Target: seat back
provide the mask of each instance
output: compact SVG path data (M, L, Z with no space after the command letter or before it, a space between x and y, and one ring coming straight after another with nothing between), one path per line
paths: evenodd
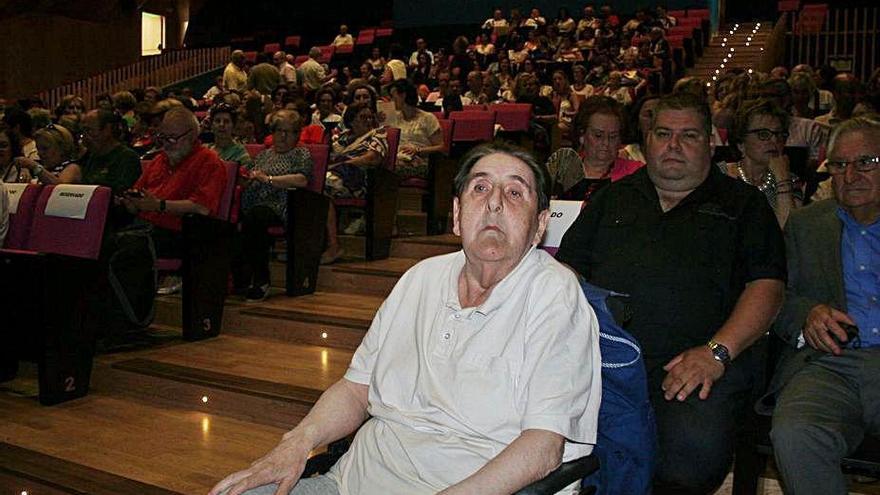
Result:
M327 45L318 47L320 49L321 53L320 57L316 61L323 64L328 63L331 61L336 48L335 45Z
M445 155L449 155L451 150L453 130L454 128L454 122L450 120L446 119L438 119L443 135L443 149L440 151Z
M464 105L462 109L464 111L484 111L488 110L487 105L477 104L473 104L469 105Z
M372 29L362 29L359 33L355 43L358 45L368 45L374 43L375 33L375 29L371 28Z
M30 238L27 248L37 252L58 254L87 259L97 259L99 255L108 211L112 196L110 188L99 186L69 185L44 186L37 201ZM80 207L84 210L84 218L75 218L75 214L66 213L61 217L57 206L61 200L68 201L73 208ZM47 213L47 206L53 207Z
M350 44L345 44L347 45L342 45L336 46L334 54L336 55L349 54L353 53L354 47L354 45Z
M668 12L667 10L667 15L671 16L677 19L678 19L682 18L686 16L686 11L684 10L669 10Z
M246 60L252 63L256 63L257 53L256 51L247 51L243 53Z
M264 45L263 49L263 53L273 54L281 50L281 45L278 43L268 43Z
M223 165L226 171L226 186L221 196L216 219L217 218L224 221L229 221L231 217L232 211L234 204L236 184L239 170L239 166L236 162L226 161L222 161Z
M263 144L255 143L245 145L246 150L252 159L254 158L266 148Z
M289 49L293 48L294 49L299 49L301 41L301 36L297 35L287 36L284 42L286 48Z
M297 68L298 67L308 60L310 56L306 55L298 55L294 60L294 64ZM298 77L300 77L299 75L298 73Z
M710 9L688 9L687 14L689 18L709 19L710 17Z
M490 141L494 138L495 111L456 111L450 113L449 118L455 122L453 133L453 142L483 142Z
M383 165L387 170L394 171L396 167L397 152L398 152L400 136L400 129L393 127L386 127L386 134L388 145L388 151L385 157L384 163Z
M489 110L495 112L495 123L500 124L503 131L518 132L523 132L528 130L532 114L532 105L527 103L504 103L489 105Z
M378 37L388 37L392 36L393 32L393 28L384 27L382 28L376 29L375 36Z
M5 243L1 246L10 249L25 249L28 243L37 199L41 190L41 186L30 184L4 184L9 198L9 227Z
M321 194L323 191L329 157L329 145L325 144L305 144L304 147L308 149L312 159L312 176L307 187L308 190Z

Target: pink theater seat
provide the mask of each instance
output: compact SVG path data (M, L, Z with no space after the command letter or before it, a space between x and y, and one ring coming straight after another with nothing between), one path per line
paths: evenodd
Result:
M523 132L528 130L532 114L532 105L525 103L504 103L489 105L489 110L495 112L495 122L501 126L501 130L509 132Z
M453 142L485 142L490 141L494 138L495 111L456 111L450 113L449 118L455 122L453 133Z
M362 29L359 33L356 40L356 45L369 45L373 44L375 37L375 31L374 27L369 29Z
M374 35L378 38L383 37L388 37L392 36L393 32L393 28L384 27L376 30L376 34Z
M281 50L281 45L278 43L269 43L264 45L263 49L263 53L273 54Z
M294 64L297 68L298 67L309 59L309 55L298 55L294 60Z
M243 53L246 60L252 63L256 63L257 53L256 51L247 51Z
M44 187L37 201L30 237L27 247L28 250L44 253L49 253L96 260L99 256L107 214L112 197L111 191L108 187L90 186L57 185ZM84 219L46 215L46 207L55 190L60 194L83 194L86 188L95 188L88 203Z
M41 190L41 185L25 184L5 184L10 201L9 227L5 241L1 248L21 250L26 248L29 239L36 203Z
M293 49L299 49L301 42L301 36L298 35L286 36L284 43L285 47L287 50Z
M264 144L255 143L250 144L245 144L246 151L247 151L251 158L254 158L262 152L265 148Z
M347 55L353 53L354 49L354 45L339 45L341 46L336 46L335 51L335 55Z

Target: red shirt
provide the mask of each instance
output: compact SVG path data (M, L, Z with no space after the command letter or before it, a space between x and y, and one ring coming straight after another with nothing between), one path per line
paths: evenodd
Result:
M221 198L226 186L226 171L217 153L196 142L191 153L172 170L166 152L160 153L146 168L132 188L142 189L161 199L170 200L190 200L209 209L212 216L217 214ZM161 228L178 231L182 229L181 217L170 213L150 212L140 212L140 217Z

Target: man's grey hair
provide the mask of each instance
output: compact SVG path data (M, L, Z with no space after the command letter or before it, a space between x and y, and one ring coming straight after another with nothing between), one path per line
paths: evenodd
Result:
M320 48L316 47L312 47L309 51L309 57L316 59L320 57L322 52L321 52Z
M245 59L244 52L241 50L234 50L231 54L231 60L233 63L237 63Z
M458 172L454 180L455 195L460 199L470 179L471 170L480 159L493 154L504 154L524 162L532 172L534 176L538 207L539 213L549 208L550 196L550 186L549 175L544 165L536 160L532 154L522 149L504 142L494 142L481 145L468 152L463 158Z
M876 114L871 114L849 119L835 126L831 132L828 143L828 155L834 152L838 140L842 135L854 132L860 132L866 134L870 134L880 142L880 115Z
M176 120L186 124L188 128L196 132L198 132L200 126L197 117L189 110L182 106L174 106L166 111L162 121L172 121Z

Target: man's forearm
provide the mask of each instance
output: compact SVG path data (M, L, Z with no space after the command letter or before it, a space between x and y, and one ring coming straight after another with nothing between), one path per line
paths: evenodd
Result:
M190 200L166 200L165 211L168 213L181 216L187 214L210 215L210 210L206 207Z
M292 430L284 435L285 439L295 437L309 447L310 450L342 438L353 432L367 419L368 389L367 385L358 384L342 378L324 392L306 417Z
M750 346L765 333L776 316L781 306L784 292L784 285L781 280L769 279L759 279L748 283L739 298L732 313L724 324L714 336L714 340L726 346L729 350L733 359Z
M564 444L564 438L559 434L545 430L525 430L499 454L471 476L441 492L443 495L466 494L508 494L513 493L528 485L545 477L561 464Z

